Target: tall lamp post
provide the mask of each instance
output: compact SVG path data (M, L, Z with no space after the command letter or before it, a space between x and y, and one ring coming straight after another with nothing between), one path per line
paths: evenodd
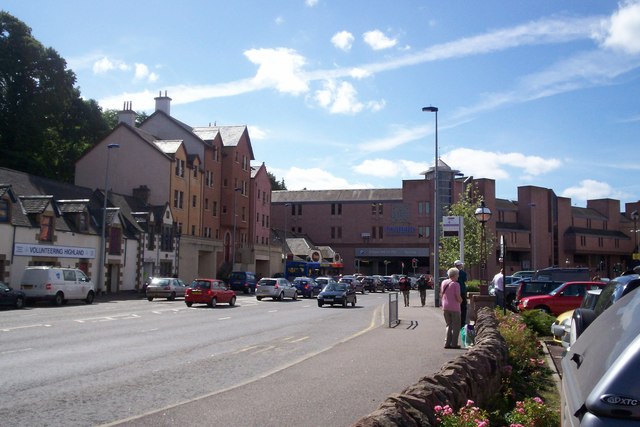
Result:
M101 249L100 253L101 261L99 265L99 274L101 287L99 291L101 293L105 291L106 287L105 269L107 256L106 255L106 224L108 197L109 175L110 153L113 149L117 149L121 146L117 143L107 144L107 158L105 174L104 195L104 199L102 216L101 239Z
M434 181L433 224L433 266L434 286L434 303L435 307L440 307L439 286L439 264L438 260L439 242L439 193L438 170L438 108L433 106L423 107L421 111L435 113L435 151L434 174Z
M637 223L637 222L640 216L638 212L638 210L633 210L630 215L634 225L633 229L634 235L634 246L633 251L634 255L637 251L638 245L637 232L638 234Z
M474 215L477 221L481 223L482 228L481 239L481 269L482 271L481 276L481 281L484 281L485 286L487 284L486 275L486 256L487 258L486 249L486 236L485 232L486 224L490 219L492 215L491 211L486 205L484 200L481 201L480 207L475 210Z
M232 269L235 269L236 249L236 239L237 219L237 215L236 211L237 207L237 193L243 189L239 187L234 189L234 198L233 217L233 221L232 256Z

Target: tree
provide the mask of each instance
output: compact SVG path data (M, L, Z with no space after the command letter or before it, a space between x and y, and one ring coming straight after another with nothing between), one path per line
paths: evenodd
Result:
M284 179L283 179L279 182L277 181L277 177L272 173L267 171L267 175L269 176L271 183L272 190L287 190Z
M74 162L87 148L105 135L108 129L102 117L100 108L94 100L85 101L81 98L79 90L75 87L76 75L66 68L66 62L53 48L46 48L31 35L31 29L18 19L5 12L0 12L0 166L66 181L73 181Z
M480 222L475 219L474 212L478 207L482 198L478 191L471 185L467 185L463 194L460 195L460 200L449 207L447 215L452 216L462 216L464 225L464 261L467 266L481 266L484 261L481 256L482 226ZM453 237L442 238L441 239L440 261L441 265L445 270L447 266L453 266L455 260L460 258L460 239ZM493 253L493 249L495 244L495 239L493 235L485 229L485 237L487 252L485 256L489 257Z

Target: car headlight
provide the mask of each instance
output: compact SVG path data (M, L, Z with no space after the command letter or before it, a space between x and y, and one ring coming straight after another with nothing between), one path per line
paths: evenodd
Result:
M528 304L528 299L525 299L521 301L522 306L526 308Z

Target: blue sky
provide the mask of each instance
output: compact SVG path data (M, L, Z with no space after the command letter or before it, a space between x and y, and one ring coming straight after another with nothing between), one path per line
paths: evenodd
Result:
M128 1L90 2L83 0L4 0L1 7L30 26L38 41L57 50L77 76L82 96L98 100L103 108L121 109L125 101L132 101L134 111L152 113L155 95L165 90L172 99L171 115L192 126L248 124L256 159L287 184L288 189L400 188L404 179L418 179L434 162L434 114L420 111L423 106L438 106L440 158L466 175L496 179L497 197L516 199L518 186L534 185L553 189L559 195L571 197L574 205L584 206L586 199L610 197L626 202L640 200L638 147L640 140L640 1L572 0L507 1L341 0Z

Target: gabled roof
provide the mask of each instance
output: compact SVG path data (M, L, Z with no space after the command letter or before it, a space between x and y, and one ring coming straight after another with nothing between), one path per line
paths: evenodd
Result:
M193 127L193 133L195 134L204 140L212 140L215 136L216 132L220 134L224 147L237 147L245 133L247 140L250 153L250 159L254 160L254 155L246 125L239 125L237 126L220 126L198 127Z
M162 152L173 157L183 142L182 140L155 140L154 143Z
M309 202L327 203L333 202L401 202L403 199L402 189L346 189L344 190L304 190L298 191L278 190L272 192L272 204L282 203Z
M12 188L11 184L0 184L0 198L2 198L7 193L10 199L15 204L18 200L13 191Z
M52 195L30 195L28 196L19 196L19 199L22 206L22 211L26 214L40 214L44 212L47 206L51 205L57 215L60 213L56 206L54 199Z
M62 213L80 213L86 210L89 203L89 199L80 199L76 200L57 200L58 207Z

